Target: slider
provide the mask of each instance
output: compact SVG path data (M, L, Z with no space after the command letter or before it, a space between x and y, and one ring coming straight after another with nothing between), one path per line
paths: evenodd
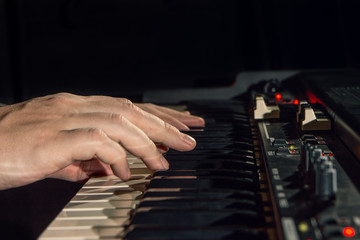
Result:
M263 96L257 96L256 99L254 110L254 119L269 119L280 118L280 108L276 105L267 106L267 105Z
M303 131L313 131L330 130L331 128L331 122L324 112L318 109L315 109L309 104L305 101L301 101L299 105L299 109L297 113L297 120L300 124L302 132Z

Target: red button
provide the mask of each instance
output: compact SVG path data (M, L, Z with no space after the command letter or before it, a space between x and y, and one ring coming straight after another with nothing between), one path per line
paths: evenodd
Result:
M343 229L343 235L347 237L354 237L355 235L355 231L354 229L350 227L347 227Z

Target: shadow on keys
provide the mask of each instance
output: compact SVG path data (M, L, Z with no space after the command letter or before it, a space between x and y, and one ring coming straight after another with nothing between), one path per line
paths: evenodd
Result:
M54 179L46 179L26 186L0 191L0 239L37 239L41 233L76 193L81 187L83 184Z

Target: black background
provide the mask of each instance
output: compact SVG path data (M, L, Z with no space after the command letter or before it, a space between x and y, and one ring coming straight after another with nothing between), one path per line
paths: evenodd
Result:
M229 85L238 72L248 70L334 68L358 68L360 64L359 33L359 0L341 0L318 1L308 0L238 0L104 0L0 0L1 88L1 101L8 103L60 91L68 91L81 94L103 94L128 97L137 100L145 89L149 89Z
M359 0L329 0L325 1L301 0L164 0L0 0L0 102L11 103L54 92L65 91L82 94L101 94L130 97L135 100L140 99L142 91L149 89L230 85L236 74L241 71L254 70L343 68L360 68ZM0 192L0 229L3 237L9 236L14 239L36 238L79 188L79 184L52 180L46 180L27 186Z

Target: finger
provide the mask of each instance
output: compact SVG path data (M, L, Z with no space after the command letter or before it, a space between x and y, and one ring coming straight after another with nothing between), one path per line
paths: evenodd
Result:
M196 116L191 115L189 112L187 113L177 111L173 109L168 108L156 105L152 105L156 110L160 111L169 115L172 117L177 119L188 126L203 126L205 125L205 121L203 118Z
M180 130L186 131L189 130L189 127L185 124L177 119L167 114L161 113L157 114L154 114L154 115L159 117L159 118L175 127Z
M58 171L47 176L48 177L53 178L64 179L70 181L77 181L77 182L86 180L90 177L95 175L100 176L104 176L113 175L113 173L110 166L108 165L96 158L92 158L94 159L83 161L76 161L72 164Z
M122 147L116 142L109 138L102 129L94 128L84 128L80 129L61 131L58 136L56 142L57 148L66 149L62 156L57 163L61 165L56 167L56 169L61 169L76 161L83 160L89 160L95 157L105 163L110 165L115 175L124 180L129 179L131 174L126 159L126 153Z
M77 112L107 112L120 114L126 118L132 123L142 130L152 140L157 143L162 143L167 146L174 149L181 151L188 151L193 149L196 145L196 141L191 137L185 134L179 132L179 130L155 116L142 110L130 102L122 99L117 99L105 97L100 97L98 96L94 98L98 100L96 102L95 100L84 102L84 104L78 107Z
M158 110L154 108L149 105L141 105L141 109L154 115L158 117L164 121L169 123L180 130L189 130L188 126L180 121L174 117L162 111Z
M126 150L141 158L150 169L154 171L168 169L168 164L163 165L164 161L161 157L161 155L154 143L145 133L121 115L105 113L85 113L74 115L63 121L62 122L67 129L88 128L94 127L103 130L109 138L110 137L113 141L120 143Z
M91 176L104 176L113 175L111 168L108 164L106 164L97 158L95 158L85 161L78 161L73 164L74 166L78 166L80 170L79 173L78 178L79 180L83 180L88 178Z

